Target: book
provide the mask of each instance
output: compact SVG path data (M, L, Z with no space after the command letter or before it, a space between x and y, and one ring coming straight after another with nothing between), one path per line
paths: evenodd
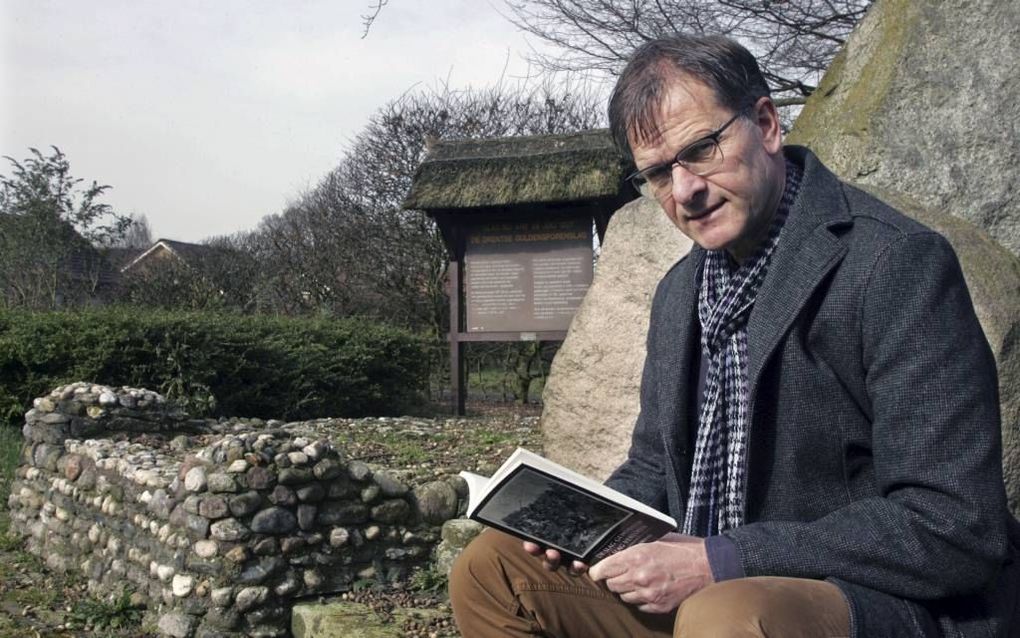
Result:
M634 544L656 540L677 528L676 520L641 502L525 449L519 447L490 478L467 472L460 472L470 488L467 517L543 547L556 549L566 558L592 564Z

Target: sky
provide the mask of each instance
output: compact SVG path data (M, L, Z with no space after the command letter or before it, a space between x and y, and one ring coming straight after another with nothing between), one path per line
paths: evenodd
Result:
M102 199L121 214L146 215L155 237L192 241L254 228L263 216L279 211L333 168L374 111L404 93L448 83L452 88L483 87L507 79L537 75L524 58L532 44L505 17L501 0L390 0L364 39L362 16L370 11L371 0L0 0L0 154L25 159L30 149L57 146L67 155L73 176L113 186ZM9 174L9 163L1 162L0 173Z

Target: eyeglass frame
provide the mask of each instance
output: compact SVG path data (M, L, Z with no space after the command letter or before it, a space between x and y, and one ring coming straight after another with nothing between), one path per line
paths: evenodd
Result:
M678 165L698 176L703 176L716 166L709 167L704 173L693 172L689 167L689 162L680 159L681 155L693 148L708 141L712 142L721 155L720 139L725 130L744 114L744 110L740 110L721 126L710 133L687 144L676 153L671 161L658 164L636 171L625 178L639 193L641 190L640 186L644 184L650 184L651 180L646 177L648 173L668 168L670 174L673 166ZM645 180L640 184L634 182L638 178Z

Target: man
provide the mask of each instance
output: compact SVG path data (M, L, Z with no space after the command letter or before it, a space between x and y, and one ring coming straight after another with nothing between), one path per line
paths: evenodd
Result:
M451 596L459 629L470 638L493 636L782 636L1008 636L1020 634L1020 623L1010 620L1018 606L1017 526L1006 510L1001 467L996 367L976 317L955 255L945 239L836 178L806 148L783 147L778 116L755 60L744 48L726 38L677 36L649 42L636 52L618 81L608 109L614 138L639 169L632 179L696 245L661 281L653 302L638 417L628 458L606 483L669 514L682 523L679 533L620 552L592 566L559 566L559 554L487 530L460 557L451 576Z

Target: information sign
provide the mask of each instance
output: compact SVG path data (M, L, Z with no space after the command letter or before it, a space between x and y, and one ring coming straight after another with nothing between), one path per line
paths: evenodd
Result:
M575 219L483 224L471 229L468 235L465 253L465 301L468 332L546 331L566 330L593 278L592 227L590 218Z

